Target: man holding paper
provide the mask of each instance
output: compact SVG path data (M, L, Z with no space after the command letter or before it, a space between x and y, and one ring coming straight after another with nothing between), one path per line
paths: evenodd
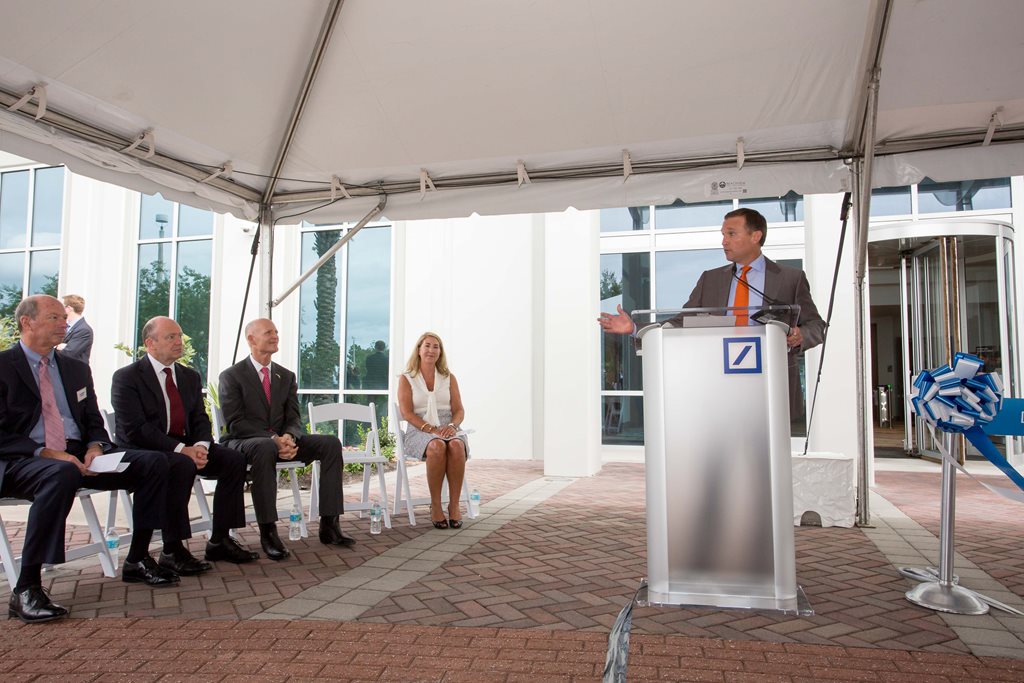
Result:
M203 382L198 372L177 362L184 353L183 332L172 318L160 316L147 321L141 333L147 353L142 359L113 373L112 400L116 423L116 438L120 446L128 448L146 448L163 452L171 462L180 463L182 475L168 481L168 526L162 530L164 546L158 563L182 575L198 574L211 568L210 561L222 560L238 564L254 561L259 556L243 547L230 536L230 529L246 526L243 493L247 461L241 453L213 443L211 423L206 413L202 390ZM182 542L192 536L188 506L196 473L219 482L214 494L211 537L205 548L205 562L193 556Z
M21 574L9 601L9 614L26 622L43 622L65 617L69 610L51 600L41 585L41 565L64 563L66 519L80 485L102 490L132 489L137 494L133 515L134 535L121 575L126 582L143 582L154 587L178 583L178 576L157 566L148 551L153 529L163 527L168 463L161 454L149 451L127 451L121 460L129 465L124 472L92 473L87 467L111 445L103 425L88 364L54 352L65 335L67 315L61 302L49 295L35 295L22 300L15 312L21 336L20 343L0 354L0 495L32 500L22 553Z

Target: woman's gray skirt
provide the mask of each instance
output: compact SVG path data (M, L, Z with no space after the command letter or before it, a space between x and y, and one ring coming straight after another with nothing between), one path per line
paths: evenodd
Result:
M420 430L410 425L403 433L403 446L407 456L425 459L428 442L441 437ZM451 420L452 415L450 411L439 411L439 417L442 426L447 425ZM460 433L455 438L461 440L465 447L467 461L469 458L469 448L467 435Z

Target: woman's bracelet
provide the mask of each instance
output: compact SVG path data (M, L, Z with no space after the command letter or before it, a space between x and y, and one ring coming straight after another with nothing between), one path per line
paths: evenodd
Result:
M420 426L420 430L425 432L430 433L432 429L432 426L425 422Z

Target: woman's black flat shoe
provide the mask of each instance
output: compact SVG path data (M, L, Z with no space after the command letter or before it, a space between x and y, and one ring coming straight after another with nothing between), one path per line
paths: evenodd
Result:
M450 527L448 521L443 519L439 521L432 521L434 528L439 529L446 529ZM462 522L459 522L460 527Z

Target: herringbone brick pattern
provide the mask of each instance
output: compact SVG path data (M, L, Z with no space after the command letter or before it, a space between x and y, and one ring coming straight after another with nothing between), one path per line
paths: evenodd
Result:
M1024 507L994 494L965 476L957 475L955 547L957 551L1019 596L1024 596ZM876 490L906 514L937 536L939 532L940 492L941 475L935 473L880 472L876 474L877 482ZM1012 483L1003 476L981 476L977 477L991 485L1012 488Z
M308 681L370 681L504 683L557 683L600 680L605 661L606 635L581 631L559 632L538 629L470 628L385 625L351 622L202 621L173 619L111 619L103 620L69 620L44 627L28 627L16 622L0 622L0 674L5 682L163 681L265 683ZM1024 680L1024 662L1019 660L890 650L649 635L633 637L628 670L629 681L714 681L722 683L825 683L840 681L959 683Z
M646 548L643 467L638 465L608 464L598 476L577 481L546 502L491 535L421 581L391 595L360 618L364 620L394 623L466 626L544 627L549 629L608 631L620 609L630 600L644 575ZM968 651L939 617L904 600L907 585L871 542L857 529L799 527L797 531L797 575L816 614L810 618L740 610L639 608L634 611L633 633L682 634L691 636L962 652Z

